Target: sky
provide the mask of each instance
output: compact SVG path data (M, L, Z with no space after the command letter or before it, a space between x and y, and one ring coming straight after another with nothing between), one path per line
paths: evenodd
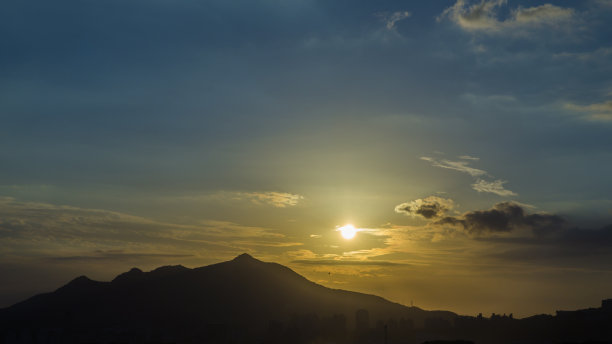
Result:
M54 290L79 275L105 281L133 267L149 270L166 264L196 267L228 260L245 252L261 260L281 263L321 285L376 294L404 304L468 314L512 313L519 316L598 306L602 299L612 297L612 21L612 1L478 1L156 0L29 0L3 3L0 13L0 272L0 308L34 295ZM339 228L350 223L358 230L354 238L345 240Z

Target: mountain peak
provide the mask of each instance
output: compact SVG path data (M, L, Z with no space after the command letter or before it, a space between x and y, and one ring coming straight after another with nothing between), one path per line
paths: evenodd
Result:
M239 261L237 262L244 261L260 261L258 260L247 253L243 253L233 259L233 261Z
M181 265L169 265L167 266L162 266L155 269L150 272L153 274L161 275L177 273L186 271L190 269Z
M70 285L81 285L88 284L93 281L87 277L88 276L83 275L74 279L67 284Z
M140 277L140 276L144 275L144 272L138 268L135 267L130 270L117 276L112 282L120 282L124 281L133 280Z
M61 290L76 290L84 288L88 288L93 285L95 285L99 282L96 282L90 279L86 276L82 275L74 279L67 284L60 288L58 289Z

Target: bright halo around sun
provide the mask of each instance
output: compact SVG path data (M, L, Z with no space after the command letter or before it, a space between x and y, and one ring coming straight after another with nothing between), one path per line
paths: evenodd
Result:
M351 224L347 224L343 226L338 228L339 232L340 231L343 238L349 240L354 238L357 232L357 229Z

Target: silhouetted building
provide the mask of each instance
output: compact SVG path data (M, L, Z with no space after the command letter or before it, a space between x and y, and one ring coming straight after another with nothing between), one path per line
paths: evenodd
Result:
M399 322L399 325L401 329L405 331L409 331L413 330L414 326L414 321L411 319L401 318Z
M346 317L342 314L335 314L328 318L323 318L321 322L321 333L322 337L330 340L336 343L344 342L347 336Z
M612 299L604 299L603 301L602 299L601 306L602 310L608 312L612 312Z
M445 319L441 318L434 317L436 318L427 318L425 321L425 327L427 330L434 331L445 331L451 328L451 322Z
M364 309L360 309L356 311L355 316L355 323L356 329L357 331L366 330L369 328L369 312Z

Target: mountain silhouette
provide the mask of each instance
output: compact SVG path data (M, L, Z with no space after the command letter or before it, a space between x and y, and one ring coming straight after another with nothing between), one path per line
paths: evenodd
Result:
M460 316L448 311L428 311L391 302L377 296L325 287L310 281L283 265L260 261L245 253L229 261L192 269L180 265L160 267L146 273L136 267L119 275L110 282L98 282L81 275L53 292L38 295L0 311L0 344L17 343L322 343L422 343L427 341L452 343L561 343L612 342L612 299L603 300L601 307L572 311L557 311L556 315L539 315L517 320L512 315Z
M219 324L241 329L250 335L267 330L273 321L282 322L297 316L314 315L321 317L343 316L349 327L355 327L354 315L359 309L367 310L371 324L390 319L409 319L416 324L424 324L426 319L434 317L450 321L456 317L455 313L443 311L426 311L416 307L407 307L377 296L325 287L310 281L289 268L279 264L260 261L245 253L229 261L192 269L181 266L164 266L146 273L136 268L119 275L110 282L93 281L85 276L80 276L54 292L38 295L0 311L0 318L7 328L27 325L33 327L86 329L90 330L116 328L134 330L148 328L174 329L182 333L191 333L204 326Z

